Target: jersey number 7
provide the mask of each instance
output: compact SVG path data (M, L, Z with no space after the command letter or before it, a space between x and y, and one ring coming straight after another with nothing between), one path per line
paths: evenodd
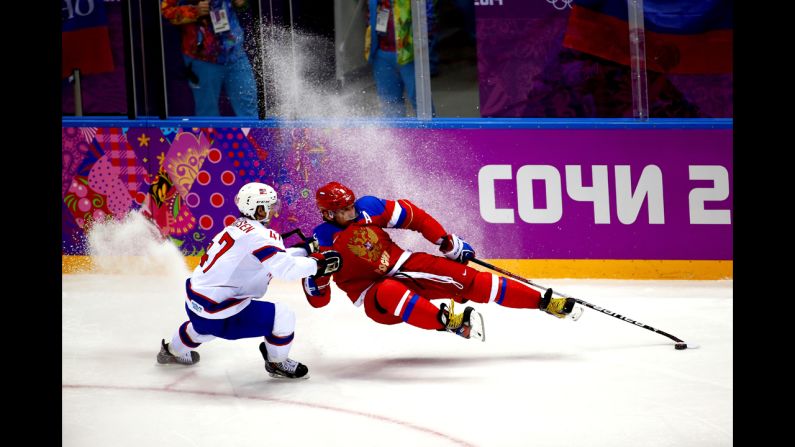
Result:
M224 233L219 241L221 245L220 250L216 253L210 263L203 271L205 273L209 270L220 257L234 245L235 241L226 231ZM210 256L209 255L215 241L211 241L207 248L207 250L201 258L199 264L202 268Z

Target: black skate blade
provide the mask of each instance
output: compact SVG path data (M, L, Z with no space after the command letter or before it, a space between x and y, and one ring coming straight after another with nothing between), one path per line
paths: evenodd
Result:
M306 379L310 378L310 374L308 372L305 376L299 377L290 377L283 375L275 373L268 373L271 377L279 379L297 380Z

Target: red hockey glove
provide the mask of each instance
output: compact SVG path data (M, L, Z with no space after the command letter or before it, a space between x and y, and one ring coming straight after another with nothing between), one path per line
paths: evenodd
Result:
M471 245L454 234L449 234L441 237L440 250L450 259L465 264L471 259L475 257L475 252Z
M310 305L316 308L322 307L330 302L330 292L329 285L331 277L329 276L318 277L310 276L303 279L302 283L305 295Z

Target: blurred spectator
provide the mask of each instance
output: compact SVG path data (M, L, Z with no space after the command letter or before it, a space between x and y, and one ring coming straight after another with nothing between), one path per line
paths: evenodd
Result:
M195 105L195 116L219 116L219 100L222 86L225 90L235 114L239 116L257 116L257 88L251 65L244 49L245 36L237 14L249 8L248 0L162 0L161 7L162 15L170 22L179 27L182 37L181 45L186 73L193 94Z
M381 103L383 116L398 117L406 116L405 99L407 95L416 112L416 95L411 0L368 0L367 7L368 26L365 33L365 58L372 66L377 93ZM429 28L433 31L435 20L433 5L433 0L426 0L426 11Z
M574 0L567 3L525 2L513 2L510 8L477 8L478 39L477 48L480 112L483 117L600 118L630 118L637 114L633 86L637 81L631 69L630 29L628 3L624 0ZM657 0L644 2L644 43L648 106L647 115L653 118L732 117L732 68L733 12L731 0Z

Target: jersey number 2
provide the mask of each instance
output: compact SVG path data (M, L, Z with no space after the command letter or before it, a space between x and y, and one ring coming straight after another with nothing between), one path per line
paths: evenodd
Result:
M221 238L219 242L222 246L218 252L207 267L202 270L206 273L220 257L234 245L235 241L229 234L225 232ZM209 254L214 242L211 242L207 247L207 251L201 258L199 264L202 268L208 259Z

